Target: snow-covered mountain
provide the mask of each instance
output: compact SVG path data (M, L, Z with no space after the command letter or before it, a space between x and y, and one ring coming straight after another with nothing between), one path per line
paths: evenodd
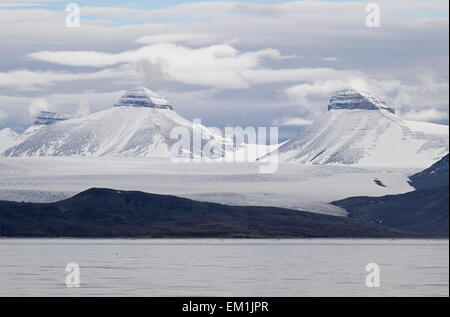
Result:
M6 128L1 130L0 131L0 153L20 142L21 139L19 134L15 132L11 129L10 128Z
M53 123L47 126L32 127L27 130L27 134L22 142L4 152L4 156L103 156L107 155L124 156L169 157L171 147L178 139L171 139L171 131L177 127L187 128L191 135L201 135L201 144L220 142L227 143L220 135L201 125L192 123L175 112L167 99L144 87L138 87L126 92L115 106L106 110L79 117ZM197 157L200 153L187 153ZM192 142L189 149L193 151Z
M331 97L328 112L297 136L280 147L278 153L281 162L320 164L354 164L368 166L400 166L423 167L428 166L449 152L449 126L402 120L396 116L393 108L388 106L375 96L351 89L339 91Z

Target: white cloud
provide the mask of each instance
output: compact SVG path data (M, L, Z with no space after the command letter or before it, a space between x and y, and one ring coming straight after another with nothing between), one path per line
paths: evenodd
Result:
M312 120L308 120L300 117L282 117L284 118L279 118L274 120L272 123L273 125L280 126L301 126L310 125L314 122Z
M363 74L356 74L352 76L351 74L345 75L343 72L343 76L339 79L330 79L332 80L324 79L313 79L309 82L292 86L284 90L284 94L288 97L299 101L303 103L308 103L308 99L314 97L323 97L328 96L338 90L344 88L352 88L365 91L370 91L369 86L371 86L367 84L367 79L365 79Z
M339 58L335 57L325 57L321 59L328 62L332 62L339 61Z
M139 38L134 42L144 44L171 43L182 43L194 45L204 44L217 43L218 39L216 35L204 33L162 33L158 34L150 35Z
M60 72L48 71L32 71L27 69L11 71L3 73L0 73L0 87L16 87L22 90L35 90L54 85L58 83L74 81L81 81L92 80L120 78L124 78L124 70L119 68L114 69L105 69L97 72L79 73Z
M17 23L18 21L27 22L38 22L47 23L51 21L56 21L59 19L63 20L65 16L65 11L58 12L42 9L43 8L37 9L22 9L24 8L16 9L0 9L0 24L6 24Z
M426 109L424 110L412 111L404 113L398 114L400 115L402 119L417 121L439 121L443 120L448 119L449 114L447 110L447 112L441 111L434 109Z
M160 66L161 72L178 82L186 84L235 89L240 88L248 88L250 83L256 79L252 77L252 70L261 69L262 61L267 58L272 59L280 59L281 53L276 49L264 49L256 51L242 52L227 44L215 45L198 48L191 48L170 43L160 43L142 47L136 50L130 50L115 54L92 51L45 51L28 54L27 58L69 66L107 67L125 63L134 63L146 60L152 64ZM90 74L91 77L102 76L101 72ZM0 86L2 81L0 76ZM85 74L80 76L89 76Z
M13 8L30 7L43 6L47 3L52 2L56 2L60 0L23 0L12 2L13 1L3 0L1 1L0 2L0 8L2 7Z
M4 120L7 116L6 112L5 112L0 109L0 122Z
M360 77L365 74L362 72L351 70L340 70L327 67L318 67L314 68L310 67L304 67L302 68L280 69L251 69L247 70L242 73L247 80L253 83L263 84L268 83L275 83L298 82L306 81L310 82L315 80L342 79L348 79Z
M28 112L31 118L35 118L41 111L54 111L55 109L46 99L41 97L36 99L31 102L28 108Z
M195 49L170 43L159 43L157 44L145 46L135 50L130 50L115 54L95 51L42 51L28 54L27 58L68 66L77 66L100 67L113 66L122 63L134 62L143 59L148 59L152 61L162 60L167 60L171 65L178 64L185 64L186 61L200 68L212 63L227 66L231 65L252 67L256 65L261 57L276 57L280 55L279 51L270 49L261 50L254 52L241 53L230 45L222 44ZM248 65L241 64L248 63Z
M403 80L378 78L376 73L373 77L363 73L351 75L340 79L326 80L313 80L302 84L294 85L285 89L281 94L288 98L297 102L299 108L305 110L310 110L311 114L316 116L327 109L324 106L331 95L338 90L344 88L352 88L373 93L395 108L399 114L403 114L402 117L409 119L429 121L444 120L448 115L448 100L449 86L448 82L429 73L425 72L416 78L411 78L409 81ZM314 109L314 105L322 105L321 110ZM315 103L315 100L319 100L319 104ZM429 108L424 111L424 107Z
M36 115L42 110L46 110L55 111L62 114L88 114L92 109L92 112L103 110L112 107L117 101L124 91L115 91L103 93L92 91L84 91L76 93L61 93L43 94L39 97L17 97L0 95L0 112L3 116L0 121L3 125L17 129L29 126L34 120Z
M263 62L265 60L279 61L299 57L295 55L282 55L278 50L269 48L256 51L241 52L229 44L220 44L196 48L192 48L172 43L158 43L114 54L110 53L91 51L41 51L26 55L30 59L48 62L66 66L80 67L84 66L101 68L119 65L132 65L133 70L147 77L161 80L170 80L185 84L228 89L245 89L257 84L266 84L308 81L308 82L321 80L322 82L314 84L315 88L308 84L303 84L287 90L287 94L302 94L303 89L308 94L317 89L327 93L330 89L324 91L324 85L336 86L339 82L343 87L351 85L352 87L366 85L359 78L366 76L363 72L352 70L339 70L327 67L309 68L311 67L279 69L267 68ZM102 76L102 72L86 74L78 74L79 78ZM107 70L105 74L106 78L111 70Z
M84 116L89 114L90 112L90 110L89 101L85 99L82 99L81 98L79 107L77 111L77 115Z
M376 30L365 28L365 2L301 1L271 4L254 4L229 2L186 3L173 6L163 4L162 9L148 10L136 4L128 6L81 8L82 28L68 29L64 23L66 12L36 8L0 9L0 35L3 45L0 54L0 93L27 96L41 95L52 104L76 110L80 102L76 97L77 92L84 93L86 89L93 89L86 97L93 111L99 109L98 100L103 106L102 92L108 91L112 93L139 83L153 85L170 96L175 94L182 106L186 103L200 112L218 113L217 108L229 107L250 113L264 104L268 107L284 109L290 106L291 112L267 116L268 124L276 117L288 116L297 113L305 118L313 118L325 110L329 95L337 88L350 86L375 93L400 110L399 113L412 115L431 108L441 113L448 113L448 1L379 0L382 11L382 27ZM0 104L10 119L22 115L7 104ZM200 91L215 91L199 98L191 97ZM41 3L45 1L18 0L21 4ZM63 92L70 92L68 99L62 98ZM135 38L144 47L136 48ZM436 114L428 114L427 118L437 118ZM86 66L97 68L90 71L86 70ZM22 60L25 55L30 58L26 61Z
M0 8L4 8L21 7L25 7L36 6L40 4L32 3L21 3L15 2L17 3L11 2L0 2Z

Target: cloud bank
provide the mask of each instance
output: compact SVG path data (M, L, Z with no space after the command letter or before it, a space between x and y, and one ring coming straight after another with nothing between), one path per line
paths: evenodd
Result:
M329 96L338 88L351 87L374 93L396 108L400 116L406 119L448 123L449 82L448 77L448 1L380 1L382 27L376 30L365 27L365 2L304 1L269 4L222 2L187 3L148 9L142 4L97 7L93 5L81 6L81 28L67 28L64 23L66 12L46 5L47 1L5 2L0 7L0 37L4 45L0 54L0 128L10 125L22 127L29 121L30 111L20 111L37 100L45 100L60 112L78 113L81 106L93 112L111 106L119 91L142 83L176 101L175 108L188 118L199 117L209 125L221 126L231 122L245 122L250 125L304 126L325 112Z

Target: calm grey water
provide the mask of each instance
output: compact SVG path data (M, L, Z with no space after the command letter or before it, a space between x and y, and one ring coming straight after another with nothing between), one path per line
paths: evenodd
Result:
M0 244L0 296L73 296L80 295L97 296L101 295L114 296L426 296L430 295L449 296L449 240L304 240L223 240L213 239L103 240L59 239L1 239ZM66 275L65 266L72 261L80 266L81 284L79 288L67 288L65 283ZM364 269L368 263L377 263L380 268L380 288L368 288L365 282L367 273Z

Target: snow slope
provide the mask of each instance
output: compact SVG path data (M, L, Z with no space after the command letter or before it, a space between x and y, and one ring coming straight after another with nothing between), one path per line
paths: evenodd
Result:
M20 138L19 134L18 134L9 128L5 128L5 129L0 130L0 153L20 142Z
M449 152L449 126L419 122L405 121L396 116L394 110L386 105L377 98L368 94L353 90L345 90L339 92L331 98L328 112L297 136L289 141L278 149L280 161L290 163L321 164L347 164L365 166L414 167L427 167Z

